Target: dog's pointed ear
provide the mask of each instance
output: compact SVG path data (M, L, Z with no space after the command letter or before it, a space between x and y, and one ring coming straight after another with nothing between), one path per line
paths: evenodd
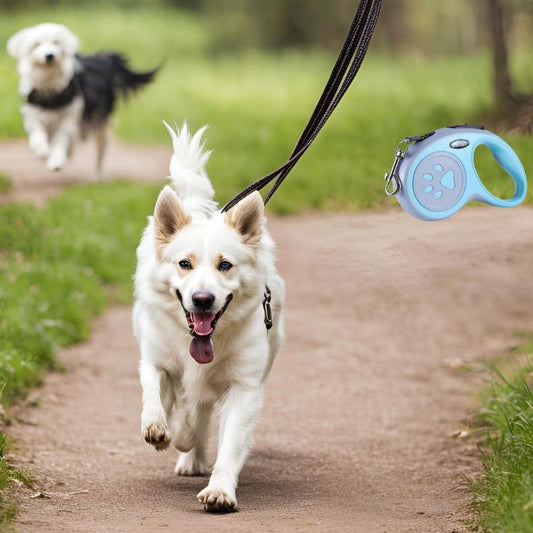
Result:
M19 59L21 54L21 46L27 35L30 28L27 28L20 30L11 37L7 42L7 51L10 56L15 59Z
M167 185L160 193L156 203L154 214L154 225L156 246L159 254L164 246L169 243L173 236L182 228L187 224L191 222L191 217L185 213L177 195L171 187Z
M246 197L229 210L226 215L226 222L240 233L245 243L253 247L257 247L261 239L264 220L264 204L261 195L256 191Z

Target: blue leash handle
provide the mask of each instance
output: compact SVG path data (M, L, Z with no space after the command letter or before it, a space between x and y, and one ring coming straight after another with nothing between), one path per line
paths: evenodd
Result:
M523 166L518 156L506 142L495 134L477 126L462 125L443 128L419 137L407 138L400 143L393 168L386 176L388 194L396 196L397 200L406 211L417 218L430 221L440 220L450 217L470 201L478 201L498 207L514 207L523 202L527 192L527 177ZM498 163L512 179L515 185L514 195L508 199L498 198L485 187L475 168L474 159L475 149L482 145L488 147ZM409 145L405 150L401 149L402 143Z

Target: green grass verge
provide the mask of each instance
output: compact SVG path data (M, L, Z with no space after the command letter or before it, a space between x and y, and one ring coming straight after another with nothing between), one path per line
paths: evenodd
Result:
M334 61L334 56L323 52L295 51L276 54L250 50L233 55L217 53L213 46L211 29L207 20L180 11L161 7L133 7L126 9L105 2L92 7L50 7L14 13L0 20L0 42L20 28L46 19L65 23L82 38L84 52L116 48L126 52L136 68L151 68L165 58L162 70L155 83L118 108L114 121L116 133L125 140L146 143L169 143L160 119L181 121L186 117L194 129L209 122L207 145L214 149L209 168L219 199L225 201L249 183L285 161L321 93ZM424 59L415 57L393 58L380 57L370 53L354 85L311 149L299 163L271 204L273 210L282 213L293 213L308 209L356 209L395 204L383 194L383 174L390 168L397 143L403 136L423 133L448 124L483 121L483 112L491 103L491 74L489 54L466 57ZM14 62L5 55L0 55L0 110L1 136L23 136L16 92L17 78ZM505 196L512 192L511 184L496 171L496 163L488 159L480 164L480 172L493 192ZM530 50L513 54L513 71L522 91L532 90L533 81L530 66ZM506 136L518 153L527 169L533 167L532 137Z
M11 486L18 481L27 484L31 482L30 477L25 473L12 467L5 459L8 443L5 435L0 432L0 531L6 531L10 530L11 523L16 513L16 507L9 499L2 497L2 491Z
M9 176L0 173L0 194L6 193L10 191L12 189L13 185L11 178Z
M3 406L24 395L28 388L40 383L42 370L57 367L55 355L56 348L87 339L93 318L111 303L130 302L132 290L131 276L135 265L135 250L148 214L152 211L159 186L141 185L123 181L106 184L71 188L49 201L44 209L40 210L29 204L11 204L0 206L0 321L0 400ZM0 433L0 491L5 487L9 479L17 475L4 461L4 438ZM0 501L0 523L8 521L14 510L12 505Z
M135 263L135 251L146 216L152 211L158 187L124 182L117 182L108 184L70 188L60 196L49 201L45 209L39 210L28 204L9 204L0 207L0 304L3 313L0 319L0 374L1 400L4 405L28 387L38 382L41 367L54 365L54 351L57 346L74 343L87 338L92 320L109 302L128 302L131 297L131 278Z
M482 423L487 426L487 438L483 448L483 477L473 484L474 505L478 513L478 526L483 531L493 533L523 533L533 531L533 359L518 370L509 371L494 370L495 379L485 393L479 418ZM533 336L527 343L519 349L522 354L533 354Z

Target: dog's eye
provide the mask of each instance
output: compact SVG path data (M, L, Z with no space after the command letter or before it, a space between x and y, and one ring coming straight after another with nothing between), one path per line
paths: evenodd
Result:
M232 268L233 265L228 261L227 260L223 260L218 266L219 271L227 271Z
M180 260L179 263L178 263L181 268L185 270L189 270L192 269L192 266L190 261L186 259L182 259L184 260Z

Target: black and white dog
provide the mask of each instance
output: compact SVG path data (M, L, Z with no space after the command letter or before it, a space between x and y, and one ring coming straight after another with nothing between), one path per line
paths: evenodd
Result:
M8 40L7 51L17 62L17 69L20 76L19 92L25 101L21 108L24 126L29 138L29 144L38 156L46 158L48 169L59 170L64 166L77 139L85 139L92 134L96 140L97 150L96 177L100 175L102 162L105 151L109 118L113 110L117 94L125 95L136 90L153 79L157 68L148 72L135 72L128 68L127 61L122 54L114 52L104 52L93 55L78 55L79 40L66 26L53 23L44 23L18 31Z

